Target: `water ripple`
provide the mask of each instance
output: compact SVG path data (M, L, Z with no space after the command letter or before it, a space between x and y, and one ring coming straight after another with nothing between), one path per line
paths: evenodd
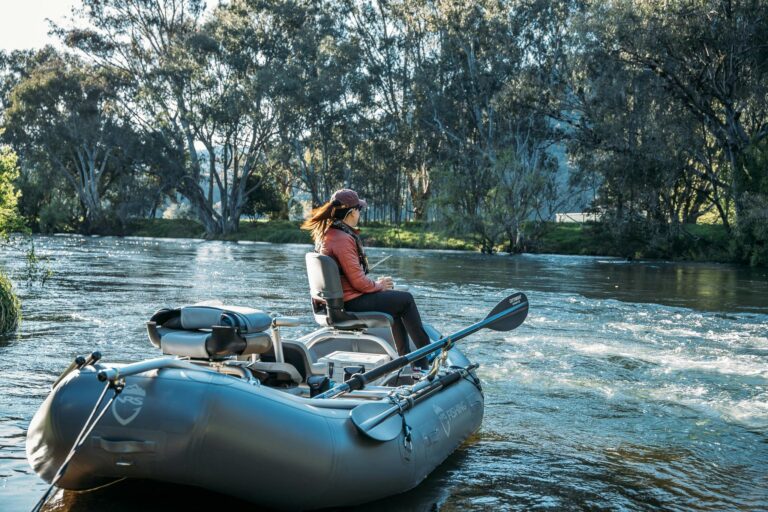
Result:
M416 490L358 510L566 510L768 510L768 277L756 270L721 265L632 263L606 258L551 256L486 256L458 252L370 249L371 260L392 255L379 269L415 294L423 315L447 335L483 318L495 303L513 290L524 290L532 304L528 320L512 333L481 331L460 343L468 356L479 363L486 399L486 414L482 429ZM212 299L300 317L305 323L283 336L299 336L315 328L309 311L303 257L309 246L102 237L57 236L36 238L37 255L49 257L54 276L45 287L18 287L26 318L19 334L0 339L0 510L29 510L45 487L24 461L24 429L59 373L74 357L98 349L110 360L136 361L155 354L146 338L144 322L158 308ZM91 494L57 493L55 510L159 510L227 504L230 509L249 505L208 493L147 483L125 483ZM0 252L0 265L21 283L24 265L20 247ZM173 494L173 503L155 496Z

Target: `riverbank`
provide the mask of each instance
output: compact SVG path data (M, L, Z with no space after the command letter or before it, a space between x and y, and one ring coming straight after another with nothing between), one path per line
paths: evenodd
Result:
M617 241L599 224L547 223L541 237L528 243L526 252L546 254L613 256L631 259L664 259L686 261L740 263L729 249L729 237L721 225L688 225L677 239L654 244L640 237ZM408 223L398 226L370 223L362 227L361 236L366 246L394 248L438 249L479 251L479 244L470 237L456 237L446 235L422 223ZM238 233L226 236L221 239L236 241L255 241L275 243L312 243L309 234L299 228L300 221L242 221ZM201 225L193 220L173 219L148 219L134 221L127 229L126 235L137 236L175 238L204 238L204 231ZM504 247L499 245L498 250L503 251Z
M376 223L364 225L361 231L361 237L366 245L374 247L463 250L471 251L477 249L476 245L469 239L450 237L426 228L422 224L410 223L399 226L384 225ZM312 243L309 233L300 229L301 221L277 221L241 221L240 230L236 233L221 237L222 240L267 242L274 243ZM148 219L135 221L129 226L126 235L135 236L177 238L204 238L205 233L201 225L193 220Z

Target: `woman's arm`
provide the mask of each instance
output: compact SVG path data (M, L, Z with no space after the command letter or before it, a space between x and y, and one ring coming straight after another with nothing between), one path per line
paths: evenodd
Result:
M361 266L355 241L352 237L347 235L342 237L339 244L337 253L338 257L338 261L343 273L353 288L362 293L371 293L384 290L384 286L380 283L378 283L366 276Z

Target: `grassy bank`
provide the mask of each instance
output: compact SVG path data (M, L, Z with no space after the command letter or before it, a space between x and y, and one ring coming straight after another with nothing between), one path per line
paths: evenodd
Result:
M428 229L421 224L411 223L400 226L384 225L370 222L363 227L361 236L367 246L398 248L476 250L475 245L468 239L464 239L449 237ZM222 237L226 240L255 241L278 243L312 243L309 233L299 228L301 222L295 221L242 221L238 233ZM135 236L178 238L204 238L204 231L201 225L194 221L184 220L149 219L136 221L130 226L127 234Z
M677 237L669 238L638 233L618 239L614 238L603 225L591 223L583 224L570 223L548 225L543 236L532 244L531 252L578 255L605 256L614 256L633 259L663 259L667 260L724 262L740 262L734 252L734 247L730 236L722 225L685 225Z
M619 243L610 238L602 226L595 224L551 224L547 225L542 237L530 243L529 251L533 253L545 253L575 255L615 256L634 258L654 258L702 261L728 262L734 260L729 251L729 240L724 229L718 225L700 225L686 226L684 233L677 239L654 245L643 239L628 239ZM409 223L399 226L369 223L362 227L361 235L366 246L396 248L445 249L477 251L480 247L469 237L461 238L448 236L421 223ZM300 221L242 221L238 233L222 237L227 240L258 241L276 243L311 243L309 234L299 229ZM177 238L204 238L204 231L201 225L191 220L148 219L135 221L130 227L127 234L134 236Z

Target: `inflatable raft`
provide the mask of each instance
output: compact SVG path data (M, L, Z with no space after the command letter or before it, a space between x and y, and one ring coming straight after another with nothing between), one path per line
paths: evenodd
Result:
M122 478L148 479L201 487L274 508L300 510L353 505L401 493L416 486L482 424L484 395L471 363L451 342L428 328L434 344L399 358L395 352L387 314L344 312L335 264L325 256L307 255L314 313L323 328L295 340L282 340L280 328L298 325L294 319L274 317L253 309L206 304L158 311L147 325L150 341L163 352L164 356L126 365L103 362L98 354L76 360L58 380L30 424L27 439L28 462L43 479L67 490L91 489ZM510 330L509 317L519 326L528 310L524 294L516 294L515 303L502 301L480 327ZM436 355L430 374L413 373L409 363L429 353Z

